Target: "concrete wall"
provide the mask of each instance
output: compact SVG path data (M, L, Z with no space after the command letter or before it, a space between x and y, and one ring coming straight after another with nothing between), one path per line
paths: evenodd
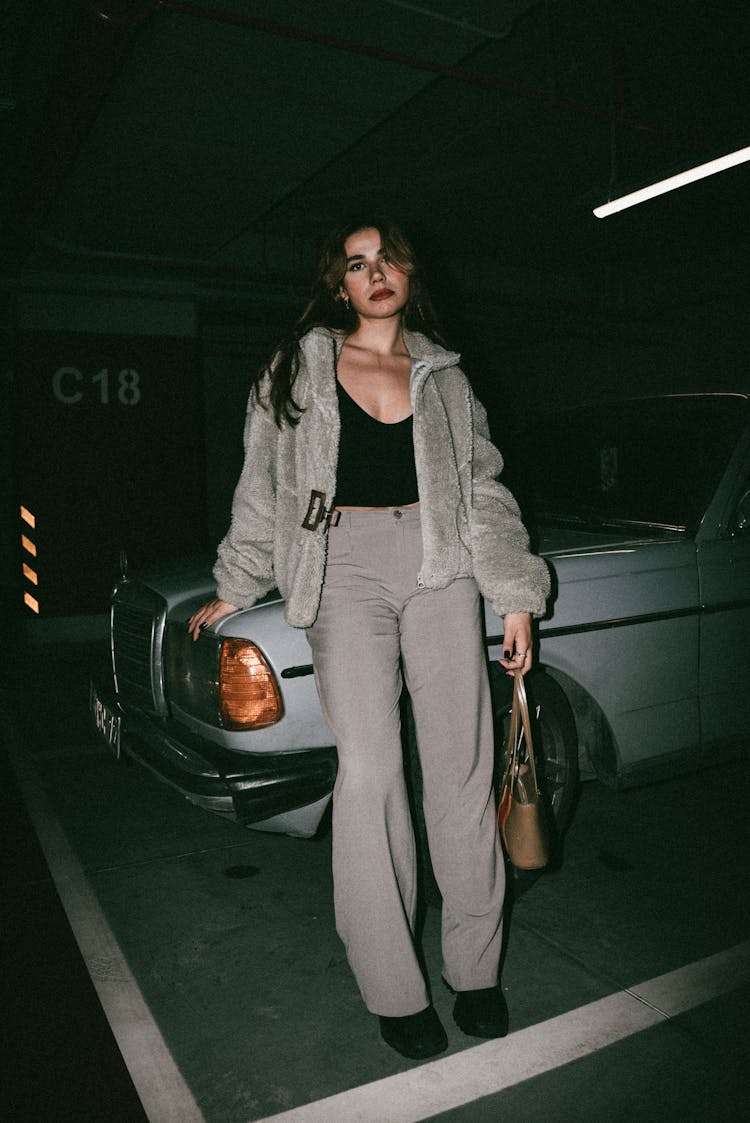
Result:
M39 633L54 616L98 614L106 609L108 590L117 575L117 510L141 509L144 542L157 541L176 497L188 507L192 501L179 495L179 481L184 474L187 492L198 494L193 482L203 475L202 465L190 464L189 433L194 430L199 448L203 418L186 422L181 413L199 409L195 306L192 300L101 292L74 292L46 287L17 294L7 311L9 436L3 524L3 590L10 617ZM34 557L20 550L19 502L35 510ZM160 476L172 479L172 495L159 496ZM27 562L27 576L20 576L21 561ZM180 393L184 373L186 394ZM176 422L163 423L172 414Z

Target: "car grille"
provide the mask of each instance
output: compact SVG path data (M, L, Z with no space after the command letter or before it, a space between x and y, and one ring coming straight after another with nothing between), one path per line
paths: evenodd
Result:
M111 605L111 632L115 685L120 701L145 707L163 715L167 713L163 679L162 648L167 608L165 600L148 587L136 581L123 581L114 589Z

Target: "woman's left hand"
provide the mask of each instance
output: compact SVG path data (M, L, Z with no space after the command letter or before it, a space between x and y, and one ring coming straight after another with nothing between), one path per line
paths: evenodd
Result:
M504 615L503 658L498 661L506 668L509 675L520 669L524 675L532 668L532 645L531 614L526 612L517 612Z

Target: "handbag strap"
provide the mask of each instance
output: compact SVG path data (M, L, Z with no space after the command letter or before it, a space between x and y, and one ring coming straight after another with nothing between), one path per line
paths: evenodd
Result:
M530 715L524 677L520 670L515 670L513 674L514 680L513 698L507 742L504 782L509 782L512 787L517 775L519 762L518 757L522 731L525 740L530 773L535 791L539 791L532 737Z

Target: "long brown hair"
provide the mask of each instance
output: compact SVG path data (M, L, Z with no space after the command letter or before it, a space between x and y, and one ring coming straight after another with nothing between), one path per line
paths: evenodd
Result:
M405 328L423 333L435 342L444 343L431 298L427 290L413 245L402 229L394 221L376 216L364 216L348 222L332 231L323 244L314 276L310 299L287 337L275 348L269 361L263 364L252 382L255 401L263 408L272 407L276 423L280 429L285 422L296 426L303 410L294 399L293 390L298 368L299 341L312 327L321 326L350 335L358 325L358 315L340 297L340 290L347 268L345 243L351 235L365 229L375 228L380 232L382 248L392 264L409 276L409 297L402 314ZM271 376L268 399L260 396L260 382L269 371Z

